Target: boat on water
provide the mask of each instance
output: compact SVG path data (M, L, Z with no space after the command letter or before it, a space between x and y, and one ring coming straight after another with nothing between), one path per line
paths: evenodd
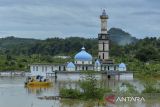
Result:
M52 86L52 84L51 80L50 80L43 76L38 75L36 76L30 76L26 78L25 87L35 87L48 86Z

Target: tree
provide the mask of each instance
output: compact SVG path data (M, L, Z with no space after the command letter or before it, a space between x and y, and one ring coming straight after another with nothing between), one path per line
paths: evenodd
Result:
M135 57L141 61L146 62L151 60L155 60L159 59L159 54L157 50L153 47L149 46L151 47L143 47L138 50L135 55Z

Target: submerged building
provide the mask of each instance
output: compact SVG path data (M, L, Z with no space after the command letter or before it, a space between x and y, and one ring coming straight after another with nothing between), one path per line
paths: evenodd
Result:
M113 60L110 59L109 54L109 35L107 31L107 22L108 16L105 11L104 9L101 16L100 14L101 26L101 31L98 35L98 54L97 59L93 58L93 56L88 52L86 50L84 46L81 49L77 54L75 54L74 58L74 62L67 62L64 64L32 64L30 65L30 69L31 73L35 74L37 73L41 73L45 75L47 73L51 73L55 71L84 71L88 70L101 71L126 71L126 66L124 63L118 64L114 64Z

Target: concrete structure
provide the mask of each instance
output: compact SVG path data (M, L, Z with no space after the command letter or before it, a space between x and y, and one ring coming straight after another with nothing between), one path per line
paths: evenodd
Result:
M107 61L109 58L109 34L107 32L107 22L108 16L105 11L104 9L102 15L100 15L101 25L101 33L98 34L98 57L103 63L107 63Z
M37 73L44 75L47 73L51 73L55 71L75 71L81 71L92 70L100 72L101 71L126 71L126 66L124 63L118 64L114 64L112 60L109 59L109 35L107 32L107 21L108 17L106 14L105 10L104 9L101 16L100 14L101 24L101 32L102 33L98 34L98 58L96 59L93 58L91 54L86 51L85 47L82 47L80 51L76 55L75 53L74 60L74 64L73 62L69 62L64 64L32 64L30 65L30 69L31 73L35 74L39 74Z
M97 71L101 71L101 65L98 59L95 61L94 70Z
M95 60L93 58L91 54L87 52L86 51L84 47L82 47L81 51L76 54L74 58L74 63L72 62L67 63L63 64L32 64L30 65L30 69L31 73L35 75L39 74L40 75L45 75L47 73L51 73L55 71L84 71L88 70L101 71L117 71L121 69L122 69L120 65L121 65L123 64L118 65L120 64L112 64L108 63L108 64L100 62L99 59ZM123 69L124 71L124 68Z

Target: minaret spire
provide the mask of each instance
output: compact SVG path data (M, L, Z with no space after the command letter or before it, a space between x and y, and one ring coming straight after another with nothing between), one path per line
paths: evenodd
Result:
M102 15L106 16L106 12L104 8L102 14Z
M107 34L107 24L108 14L107 16L106 12L104 8L103 11L101 15L100 14L101 26L101 33L106 34Z
M100 14L101 26L101 31L98 35L98 55L99 59L103 62L101 63L107 63L107 61L109 58L109 34L107 32L107 23L108 15L106 13L105 8L102 12L101 16Z

